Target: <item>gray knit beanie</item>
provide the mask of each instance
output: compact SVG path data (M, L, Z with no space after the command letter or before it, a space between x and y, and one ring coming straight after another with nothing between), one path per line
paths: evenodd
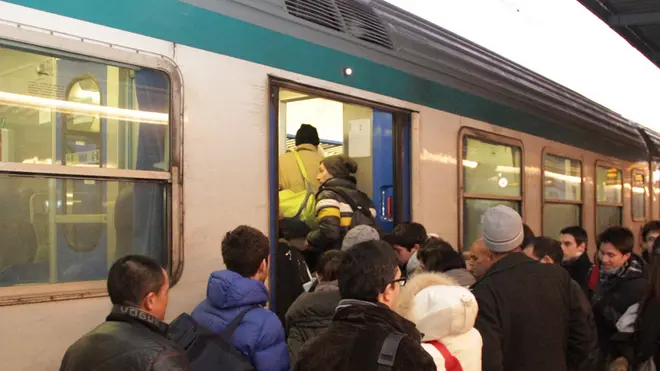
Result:
M518 213L512 209L504 205L500 205L489 209L485 212L482 219L484 243L489 250L500 253L508 252L521 246L524 236L522 219Z
M349 249L358 244L369 241L374 241L380 240L380 236L377 230L372 227L365 225L358 225L347 232L343 240L341 249L344 251Z

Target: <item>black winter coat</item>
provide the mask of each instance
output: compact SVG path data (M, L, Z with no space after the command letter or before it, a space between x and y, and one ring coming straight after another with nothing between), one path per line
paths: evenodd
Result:
M332 321L337 307L341 299L336 282L332 283L320 283L314 292L306 293L302 294L293 304L288 311L285 319L287 339L291 363L295 364L299 352L303 345L309 340L326 330Z
M585 360L590 357L591 345L593 341L593 327L590 327L584 311L584 299L576 295L579 291L566 271L557 265L551 264L541 264L520 253L512 253L502 258L491 267L482 279L473 285L473 292L479 304L479 311L475 326L483 337L483 371L560 371L580 369Z
M374 217L377 213L372 202L367 195L357 190L357 186L354 179L332 178L322 184L316 196L316 201L317 219L319 228L309 233L307 237L310 252L314 252L319 255L328 250L341 248L341 243L350 226L352 218L353 212L348 202L336 193L329 190L332 188L338 188L345 192L352 200L356 204L370 210Z
M132 307L115 306L106 321L71 345L65 354L59 371L183 371L188 370L188 363L186 353L165 337L168 325L149 314Z
M592 299L592 306L596 325L598 330L599 346L604 357L610 355L611 348L614 344L611 342L611 338L617 333L616 323L622 314L632 305L640 301L647 286L647 281L642 270L629 270L606 290L601 290L601 284L598 285ZM631 258L637 261L637 267L644 267L642 259L636 255L632 255Z
M338 307L334 318L328 329L305 344L301 350L293 371L379 371L378 360L383 342L390 333L397 332L406 334L399 345L396 355L392 371L435 371L436 367L432 357L421 347L421 335L416 329L414 324L395 313L384 305L353 300L342 300Z
M573 261L562 263L562 266L566 269L573 280L578 283L584 292L587 297L589 296L588 285L589 274L593 266L593 264L588 257L587 253L583 253L580 257Z

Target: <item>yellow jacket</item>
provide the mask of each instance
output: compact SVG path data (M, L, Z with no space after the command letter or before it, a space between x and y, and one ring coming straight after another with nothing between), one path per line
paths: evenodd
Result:
M294 192L300 192L305 190L304 180L297 164L294 154L292 152L288 152L279 156L279 190L291 189ZM323 158L318 152L316 147L310 144L303 144L296 147L296 149L306 170L308 179L313 187L315 192L318 190L319 184L316 179L318 175L320 162Z

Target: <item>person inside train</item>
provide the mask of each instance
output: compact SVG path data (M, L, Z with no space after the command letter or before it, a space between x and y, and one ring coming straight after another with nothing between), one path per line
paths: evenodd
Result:
M423 334L422 343L423 348L433 357L437 370L448 371L481 371L482 361L482 337L474 327L475 320L478 312L478 306L474 295L466 288L460 286L458 282L446 274L435 272L425 272L416 275L410 279L401 291L396 310L400 315L416 324L418 330Z
M571 226L561 230L560 235L561 247L564 254L562 265L569 273L572 279L577 282L586 294L588 294L588 283L589 273L593 266L587 254L588 235L584 229L578 226Z
M318 284L313 292L305 293L298 297L288 310L285 317L285 324L291 364L295 364L300 349L307 341L325 330L330 324L335 313L336 308L341 298L338 286L338 272L344 252L337 250L329 250L319 258L317 276Z
M223 261L227 269L213 272L208 280L207 297L192 311L192 318L198 323L219 334L243 311L248 310L231 339L231 343L247 358L257 371L283 371L290 370L289 356L283 326L276 314L264 308L269 299L268 291L264 283L269 274L269 240L262 232L252 227L242 225L227 233L221 244L221 250Z
M658 236L660 236L660 221L656 220L647 222L642 228L641 233L642 257L646 263L651 263L651 256L654 243Z
M393 371L435 371L436 367L432 358L421 346L421 335L413 323L400 316L393 310L405 281L398 266L395 252L386 241L369 241L357 245L343 252L343 257L338 270L338 285L341 298L332 321L327 330L307 342L300 350L294 371L375 371L385 369ZM384 357L392 363L389 368L383 362Z
M504 205L500 205L487 210L483 217L483 240L490 256L490 266L481 279L472 286L472 291L478 302L479 310L475 326L483 338L483 371L558 371L575 369L590 354L588 325L584 321L578 301L568 300L573 292L570 275L562 268L552 264L539 264L520 252L524 234L522 219L516 211Z
M455 280L463 287L468 287L475 283L475 278L467 269L466 264L461 254L456 251L448 242L436 237L431 237L422 243L417 255L424 271L443 273Z
M588 334L588 342L590 350L589 354L581 363L576 359L577 366L576 370L595 370L598 362L599 354L597 330L594 321L592 309L587 296L582 287L572 278L571 285L571 300L580 303L580 317L575 316L576 322L568 325L574 328L587 325L583 329L581 333ZM542 237L534 237L522 251L527 256L544 264L552 264L561 265L564 258L564 251L560 242L552 238L540 236ZM570 348L568 351L569 357L574 351ZM575 343L569 342L570 345Z
M307 124L302 124L296 133L295 140L295 147L293 151L286 152L279 157L279 190L289 189L295 192L304 191L306 188L302 173L295 155L297 153L304 167L308 180L311 184L315 192L318 190L320 183L318 179L319 165L323 158L318 150L320 143L318 132L314 126Z
M617 332L616 323L629 307L641 299L647 286L647 281L644 275L644 263L642 258L633 253L634 243L634 234L626 227L610 227L598 236L598 242L600 252L599 279L591 299L596 325L598 330L599 346L603 360L610 356L613 344L610 339Z
M397 225L392 232L386 239L394 248L396 252L401 270L406 277L412 275L420 265L417 253L422 244L427 240L428 234L425 228L422 224L414 222L404 222Z
M60 371L115 370L134 371L183 371L188 369L187 355L166 337L167 325L164 320L168 302L169 280L167 272L154 260L146 256L127 255L114 262L109 271L107 281L107 289L113 307L105 322L78 340L68 348L61 363Z
M357 181L354 175L358 170L358 165L354 160L343 154L326 157L320 162L318 180L321 185L316 197L316 219L319 226L307 235L307 255L310 269L315 270L315 260L324 252L331 249L340 249L344 237L349 229L358 225L368 225L375 227L375 220L376 212L375 207L369 196L357 189Z

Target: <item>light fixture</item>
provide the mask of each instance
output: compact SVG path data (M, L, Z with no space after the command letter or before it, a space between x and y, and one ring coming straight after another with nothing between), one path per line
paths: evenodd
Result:
M353 72L352 68L348 67L347 67L345 68L344 68L343 72L346 77L347 75L347 77L352 75L353 73Z
M151 112L125 109L110 107L46 98L4 92L0 91L0 104L11 105L40 110L41 109L51 109L62 113L98 116L110 119L130 121L137 121L142 123L146 123L168 125L170 116L166 113Z

